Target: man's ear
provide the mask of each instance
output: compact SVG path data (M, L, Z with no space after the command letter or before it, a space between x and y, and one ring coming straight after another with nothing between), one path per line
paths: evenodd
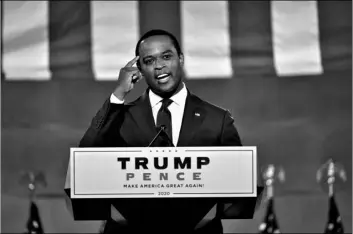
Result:
M184 66L184 56L182 52L179 56L179 59L181 66Z

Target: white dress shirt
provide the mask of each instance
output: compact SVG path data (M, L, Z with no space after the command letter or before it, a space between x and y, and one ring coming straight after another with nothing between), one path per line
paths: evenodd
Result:
M181 90L170 98L173 102L168 106L168 108L171 113L172 124L172 128L173 142L174 146L177 146L177 144L182 123L183 116L185 104L187 96L187 90L184 83L183 82L183 86ZM161 107L163 98L159 96L150 90L149 94L150 104L152 108L153 117L156 125L158 111ZM117 98L113 93L110 98L110 103L120 104L124 103L124 100L121 100Z

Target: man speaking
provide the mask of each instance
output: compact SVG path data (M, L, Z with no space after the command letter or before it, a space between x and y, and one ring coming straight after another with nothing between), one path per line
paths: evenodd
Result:
M230 113L199 98L188 89L183 81L184 57L178 42L174 36L168 32L161 30L151 30L142 36L136 46L135 57L121 69L115 90L105 102L92 121L90 126L81 140L79 147L123 147L174 146L200 147L205 146L241 146L242 144ZM200 225L202 219L215 204L215 200L208 198L160 198L156 199L121 199L111 203L125 218L124 222L112 219L108 220L103 233L209 233L216 234L223 233L221 218L228 214L248 209L246 202L239 202L227 207L223 204L217 204L217 213L213 219ZM147 90L136 100L130 103L125 103L125 97L141 79L145 79L148 86Z

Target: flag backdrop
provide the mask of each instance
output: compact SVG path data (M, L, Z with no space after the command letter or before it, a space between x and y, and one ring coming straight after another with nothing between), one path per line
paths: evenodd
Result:
M312 1L283 1L261 2L221 1L150 2L124 1L71 1L66 2L30 1L4 1L3 60L4 71L8 79L24 79L45 80L54 77L71 77L84 76L100 80L116 80L117 72L129 59L134 57L135 44L141 34L152 28L164 28L173 32L181 42L186 57L186 72L190 79L201 78L232 78L234 73L243 74L251 71L260 74L274 69L277 76L306 75L318 75L331 70L351 67L351 42L349 34L351 26L349 18L344 18L334 31L328 31L325 21L334 12L349 16L350 3L328 3ZM340 6L340 10L330 12L325 9L331 5ZM324 41L333 33L339 46L332 41ZM341 66L331 66L339 60L342 62Z
M230 110L245 145L257 145L260 165L268 163L281 164L287 172L287 182L276 190L276 214L282 232L322 232L327 212L326 195L315 181L315 174L318 167L330 157L347 166L347 177L351 178L352 80L352 1L194 1L1 1L2 35L2 147L2 232L21 232L26 219L25 190L16 183L19 173L24 170L42 170L46 175L49 187L37 190L43 193L43 199L37 203L41 208L43 224L48 232L67 232L92 230L92 224L97 231L101 223L73 223L61 199L45 200L45 196L62 194L69 155L69 147L76 146L95 113L114 88L120 68L133 58L136 43L141 34L153 28L164 28L176 35L180 42L185 55L186 82L191 91L211 102ZM346 231L351 233L351 180L336 197ZM226 232L239 231L256 233L263 217L259 214L252 222L236 221L224 221ZM141 81L128 96L128 100L136 99L147 86Z

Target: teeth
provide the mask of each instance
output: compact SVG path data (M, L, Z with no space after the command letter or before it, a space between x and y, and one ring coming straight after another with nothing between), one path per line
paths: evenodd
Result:
M169 76L169 74L164 74L157 76L157 78L163 78Z

